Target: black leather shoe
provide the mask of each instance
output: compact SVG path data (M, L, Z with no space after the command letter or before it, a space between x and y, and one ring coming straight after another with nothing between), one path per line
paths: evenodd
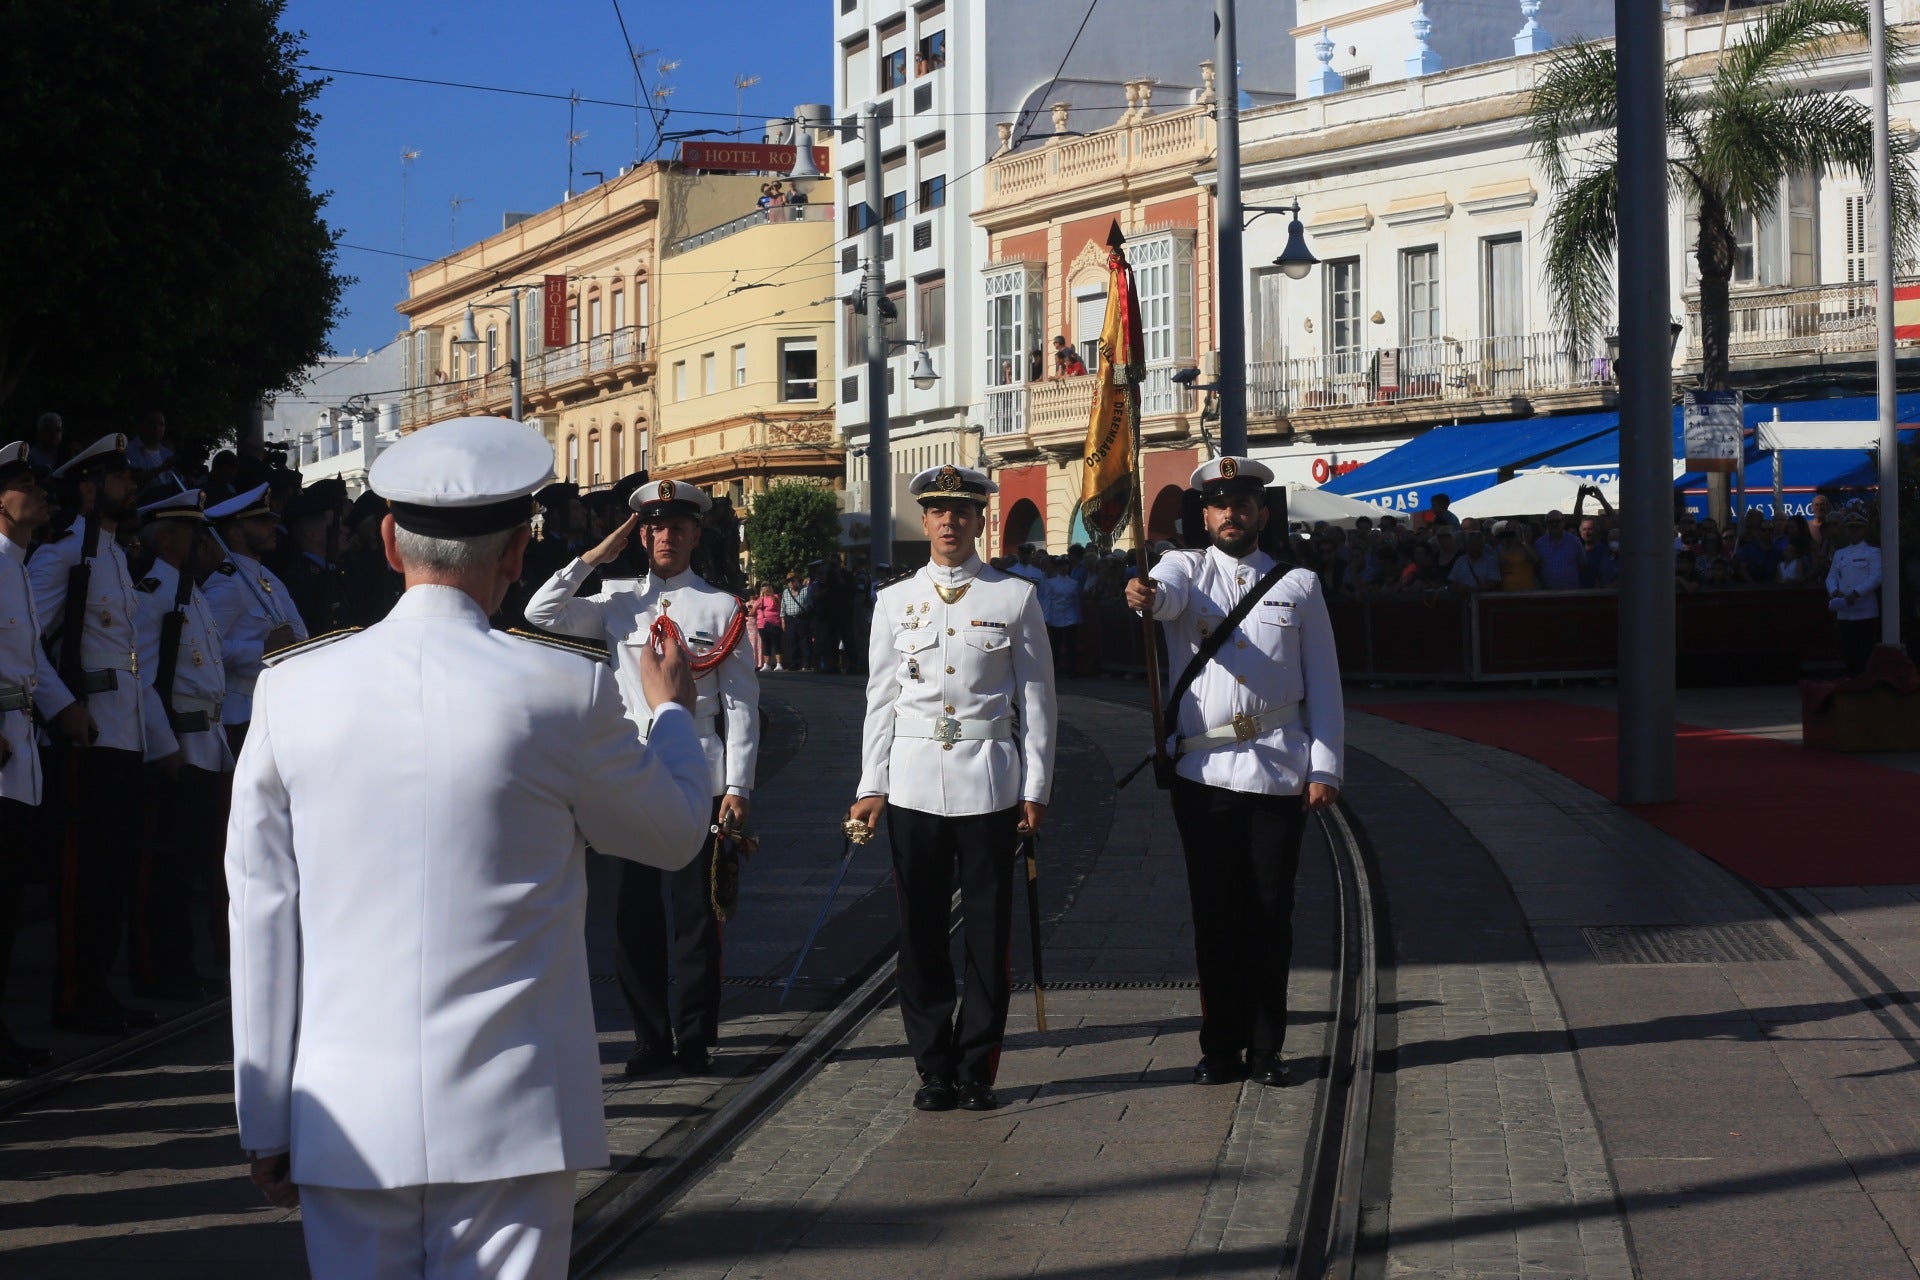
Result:
M707 1048L696 1046L683 1046L676 1051L676 1061L683 1072L689 1075L704 1076L712 1074L714 1063L713 1055Z
M674 1055L663 1047L649 1043L641 1043L629 1058L624 1069L624 1074L629 1077L641 1077L655 1074L674 1064Z
M1193 1082L1202 1085L1220 1085L1238 1082L1245 1077L1245 1069L1237 1054L1231 1057L1215 1055L1204 1056L1193 1070Z
M159 1016L151 1010L129 1006L115 1002L117 1012L130 1030L141 1030L157 1026L160 1021Z
M1264 1086L1283 1087L1290 1083L1289 1068L1278 1052L1250 1055L1247 1062L1248 1078Z
M51 1018L51 1027L58 1031L100 1036L120 1036L127 1033L129 1025L118 1009L95 1005L82 1005L70 1011L56 1011Z
M913 1101L914 1108L921 1111L934 1112L950 1111L956 1107L956 1092L953 1081L937 1076L927 1078L921 1089L916 1092Z
M957 1104L962 1109L978 1112L992 1111L998 1107L998 1100L994 1090L984 1082L970 1081L961 1084L958 1089Z

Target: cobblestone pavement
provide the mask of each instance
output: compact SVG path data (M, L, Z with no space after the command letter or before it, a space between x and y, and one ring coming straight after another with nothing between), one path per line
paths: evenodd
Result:
M1525 758L1358 714L1350 739L1405 775L1452 813L1506 878L1561 1009L1619 1206L1565 1202L1480 1212L1480 1230L1553 1226L1562 1241L1620 1214L1637 1274L1654 1278L1894 1277L1915 1275L1920 1229L1920 1028L1913 1007L1920 988L1920 890L1899 887L1762 893L1599 796ZM1720 958L1683 963L1602 963L1587 929L1708 930L1687 936L1720 946ZM1491 1022L1457 1050L1480 1058L1527 1046L1551 1048L1557 1028ZM1836 797L1836 839L1844 838L1844 797ZM1441 992L1455 1009L1458 994L1440 973ZM1395 1228L1406 1208L1396 1181Z
M1273 1275L1289 1231L1329 1026L1332 897L1326 855L1317 838L1304 859L1290 1053L1305 1084L1287 1090L1198 1088L1190 1083L1198 1022L1183 864L1164 796L1143 780L1111 797L1111 822L1095 862L1044 914L1047 977L1081 985L1049 991L1049 1032L1037 1032L1030 995L1017 991L998 1086L1003 1106L995 1113L923 1115L910 1110L917 1082L893 1007L880 1011L847 1047L615 1262L606 1274L623 1277L970 1277L1136 1277ZM1100 757L1075 764L1104 790L1115 769L1131 767L1148 738L1141 710L1072 695L1062 700L1064 722L1099 745ZM1051 812L1049 849L1102 832L1057 833ZM1013 955L1024 960L1027 945L1016 936Z

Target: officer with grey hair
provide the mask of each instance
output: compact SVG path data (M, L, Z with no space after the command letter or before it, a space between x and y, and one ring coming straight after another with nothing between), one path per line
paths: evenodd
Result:
M679 646L623 649L655 722L642 744L602 652L563 639L491 630L488 620L522 572L537 488L551 472L552 449L538 432L510 419L466 417L409 434L376 461L368 482L390 504L381 539L407 590L383 622L276 654L256 684L251 729L236 768L226 861L231 900L232 1007L239 1134L257 1183L277 1206L300 1204L313 1276L562 1277L567 1271L576 1171L606 1164L608 1151L584 932L586 848L674 870L699 848L709 815L707 763L692 723L692 674Z

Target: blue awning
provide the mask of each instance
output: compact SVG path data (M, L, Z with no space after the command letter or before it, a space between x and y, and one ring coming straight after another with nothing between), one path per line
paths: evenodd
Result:
M1600 413L1437 427L1394 450L1324 484L1321 489L1401 511L1424 510L1433 494L1443 493L1455 500L1497 484L1502 468L1535 466L1554 454L1617 435L1617 414ZM1617 443L1610 450L1617 470Z
M1326 483L1323 489L1398 510L1423 510L1435 492L1456 500L1498 483L1501 469L1548 466L1586 476L1598 484L1617 479L1619 467L1618 413L1608 412L1434 428L1395 450ZM1754 446L1752 428L1778 414L1783 421L1868 420L1876 415L1876 398L1864 396L1781 403L1748 402L1743 416L1747 430L1747 494L1750 504L1771 513L1772 457ZM1790 513L1804 513L1805 504L1817 490L1871 490L1878 484L1874 454L1860 450L1784 452L1784 493ZM1690 506L1705 512L1705 476L1693 471L1674 481ZM1920 424L1920 393L1898 398L1899 422ZM1684 457L1683 409L1673 409L1673 457ZM1902 429L1903 444L1915 438L1914 430Z

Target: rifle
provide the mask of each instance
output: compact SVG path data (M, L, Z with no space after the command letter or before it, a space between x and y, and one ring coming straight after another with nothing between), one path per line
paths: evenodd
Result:
M172 692L177 676L179 652L188 610L194 586L192 567L199 531L197 527L192 532L186 554L179 569L173 609L163 618L155 686L161 705L171 727L174 723Z
M93 558L98 554L100 530L96 514L85 515L80 558L70 572L62 614L58 673L78 703L84 707L87 699L83 669L83 640ZM82 743L68 742L64 749L64 798L67 805L62 824L60 900L73 903L79 891L81 853L80 828L81 793L80 774ZM79 1000L80 989L78 944L71 927L61 929L56 967L56 1009L68 1009Z
M81 556L70 572L62 615L62 627L57 667L61 679L78 701L84 704L86 700L83 677L83 643L92 564L98 553L100 530L98 518L91 512L84 517Z

